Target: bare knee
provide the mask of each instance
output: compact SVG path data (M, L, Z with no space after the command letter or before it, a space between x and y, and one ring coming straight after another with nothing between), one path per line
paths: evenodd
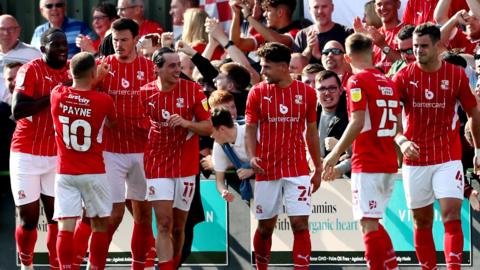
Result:
M167 235L171 234L172 232L172 217L165 215L163 216L157 217L157 226L158 234Z
M306 230L308 230L308 216L291 216L290 219L291 227L293 232L298 232Z
M113 206L111 215L108 222L116 228L119 226L123 218L125 210L125 205L122 203L116 204L118 203L114 203Z
M433 204L422 208L412 210L412 214L414 222L414 226L418 229L431 228L433 224Z

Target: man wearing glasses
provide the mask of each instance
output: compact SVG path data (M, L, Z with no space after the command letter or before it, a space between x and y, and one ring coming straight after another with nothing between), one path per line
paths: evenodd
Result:
M415 61L415 57L413 53L413 43L412 39L415 26L411 25L405 25L398 33L396 39L397 46L402 58L394 62L387 75L388 77L392 77L400 70L404 67L411 63Z
M139 32L138 36L141 37L148 34L155 33L161 34L164 31L160 24L154 21L146 19L144 16L144 0L119 0L117 4L117 14L121 17L129 18L135 21L139 26Z
M325 44L324 50L323 48L322 53L321 59L323 67L327 70L334 71L339 78L341 82L340 86L344 88L345 87L349 77L351 76L351 69L349 65L345 63L344 55L345 53L343 45L339 42L335 40L331 40Z
M70 59L76 53L80 52L80 48L76 46L75 38L80 34L87 36L93 41L97 39L96 34L89 28L87 24L82 21L71 18L65 16L66 6L65 0L40 0L40 11L42 15L47 21L47 22L36 27L30 44L39 50L40 46L40 38L43 32L52 27L60 28L67 36L68 48L68 58Z

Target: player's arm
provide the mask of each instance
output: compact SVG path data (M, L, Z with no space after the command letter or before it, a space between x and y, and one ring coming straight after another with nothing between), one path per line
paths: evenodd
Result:
M323 162L323 171L322 178L325 180L334 180L335 173L334 170L335 165L338 163L339 158L348 148L352 144L355 139L360 133L364 125L365 119L365 110L356 110L351 113L350 121L340 139L333 149L325 158Z
M255 48L255 43L254 39L250 38L242 38L241 35L241 19L240 21L241 8L238 1L229 1L230 5L232 9L232 21L229 33L230 39L240 50L245 51L253 51Z
M314 169L312 177L313 188L312 192L314 192L320 187L321 179L322 165L322 161L320 151L320 146L318 132L316 122L308 122L306 130L306 142L311 159L314 165Z
M50 95L41 97L37 99L33 99L33 98L20 92L14 91L12 97L12 112L14 119L18 120L22 118L28 117L36 114L46 108L50 105Z
M397 116L397 130L396 135L394 140L400 149L402 153L407 159L411 160L415 160L419 158L419 149L418 145L411 141L405 136L403 134L402 118L402 114L400 112Z
M256 150L257 142L256 138L257 130L258 127L257 124L249 123L246 124L245 137L245 142L247 155L250 161L250 164L255 173L264 174L264 172L263 168L261 168L259 164L261 160L260 158L256 156Z
M168 123L171 127L177 127L179 126L188 129L197 134L201 136L209 136L212 132L212 124L210 120L210 119L198 121L190 121L185 119L179 115L178 114L174 114L169 118Z
M452 0L439 0L435 8L434 13L434 19L438 24L442 25L448 21L448 16Z

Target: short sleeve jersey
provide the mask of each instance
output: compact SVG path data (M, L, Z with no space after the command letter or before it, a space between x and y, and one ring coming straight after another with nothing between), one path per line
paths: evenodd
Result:
M257 174L255 178L259 181L266 181L276 180L286 177L295 177L309 174L306 158L304 134L306 123L316 122L316 93L314 89L304 83L294 80L287 88L281 88L275 85L264 82L257 84L250 90L247 101L246 116L246 120L247 124L257 124L259 132L258 142L256 148L256 156L261 159L260 166L265 170L265 174Z
M397 116L401 111L398 93L394 86L393 82L378 70L374 69L367 69L350 77L347 84L347 105L350 117L352 112L359 111L365 111L365 122L362 131L354 141L352 148L352 173L395 173L398 168L397 158L394 140L397 130Z
M459 129L459 119L457 111L459 102L466 113L478 104L470 89L468 80L463 69L443 61L441 68L434 72L426 72L420 69L415 61L399 71L393 79L399 91L406 115L406 124L405 136L419 146L420 156L419 160L409 160L404 157L404 163L408 165L419 166L433 165L455 160L461 160L461 145Z
M150 129L149 136L145 150L144 163L146 179L184 177L198 174L199 170L199 140L198 135L188 129L181 127L170 127L168 121L171 115L177 114L188 121L195 121L199 122L210 118L206 96L203 93L201 86L193 82L181 79L179 81L175 88L168 92L160 91L156 80L142 87L141 96L141 104L150 120Z
M106 151L116 153L143 153L148 134L149 122L140 104L140 87L156 79L153 70L154 66L153 62L139 55L132 63L122 63L117 60L114 55L110 55L104 60L111 67L109 72L99 86L101 90L107 93L113 98L116 109L118 124L114 129L106 128Z
M18 120L12 140L11 151L42 156L54 156L57 154L56 149L53 125L52 118L50 112L50 105L39 112L31 116L23 118ZM29 62L21 67L17 73L15 91L35 99L38 99L50 95L51 91L54 87L70 80L68 69L68 65L60 69L54 69L50 67L40 58Z
M106 94L95 90L85 91L79 91L67 86L58 86L52 90L51 99L51 112L55 128L58 156L57 173L62 174L76 175L83 174L98 174L105 173L105 168L103 160L104 141L103 134L104 125L107 117L109 121L115 121L115 111L112 98Z
M382 26L379 31L385 36L385 40L388 45L394 50L398 49L398 47L396 43L396 37L398 33L403 27L406 24L402 23L391 29L386 29ZM374 61L375 65L381 67L386 74L389 70L393 64L393 62L386 58L388 57L383 53L383 48L377 47L379 46L374 46Z

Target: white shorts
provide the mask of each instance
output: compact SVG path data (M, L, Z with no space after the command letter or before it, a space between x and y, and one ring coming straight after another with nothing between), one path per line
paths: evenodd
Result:
M192 176L176 178L163 178L149 179L147 180L148 188L148 194L147 196L149 201L158 201L160 200L173 201L173 208L179 209L183 211L189 211L193 198L195 191L195 175Z
M407 205L409 209L417 209L432 204L435 199L450 198L455 198L463 200L464 188L464 182L463 167L461 161L455 160L439 164L427 166L412 166L404 165L402 170L404 187Z
M109 184L107 180L106 174L93 174L73 175L57 174L55 184L55 207L53 219L57 219L79 217L82 215L82 200L86 213L86 217L107 217L111 215L112 207L112 203Z
M395 182L395 174L377 173L352 173L351 178L352 204L354 220L360 220L363 218L382 218L392 193Z
M296 177L287 177L272 181L255 181L254 198L254 209L257 220L263 220L272 218L281 213L284 205L288 216L309 216L311 213L311 187L310 176L300 176ZM284 202L282 204L282 196Z
M143 153L125 154L107 152L103 152L107 178L110 185L111 192L111 196L113 203L120 203L125 202L125 199L131 199L139 201L143 201L146 200L146 184L143 160Z
M57 156L40 156L16 152L10 152L10 177L12 193L16 206L21 206L39 200L41 194L53 197L55 195L54 188L57 160Z

